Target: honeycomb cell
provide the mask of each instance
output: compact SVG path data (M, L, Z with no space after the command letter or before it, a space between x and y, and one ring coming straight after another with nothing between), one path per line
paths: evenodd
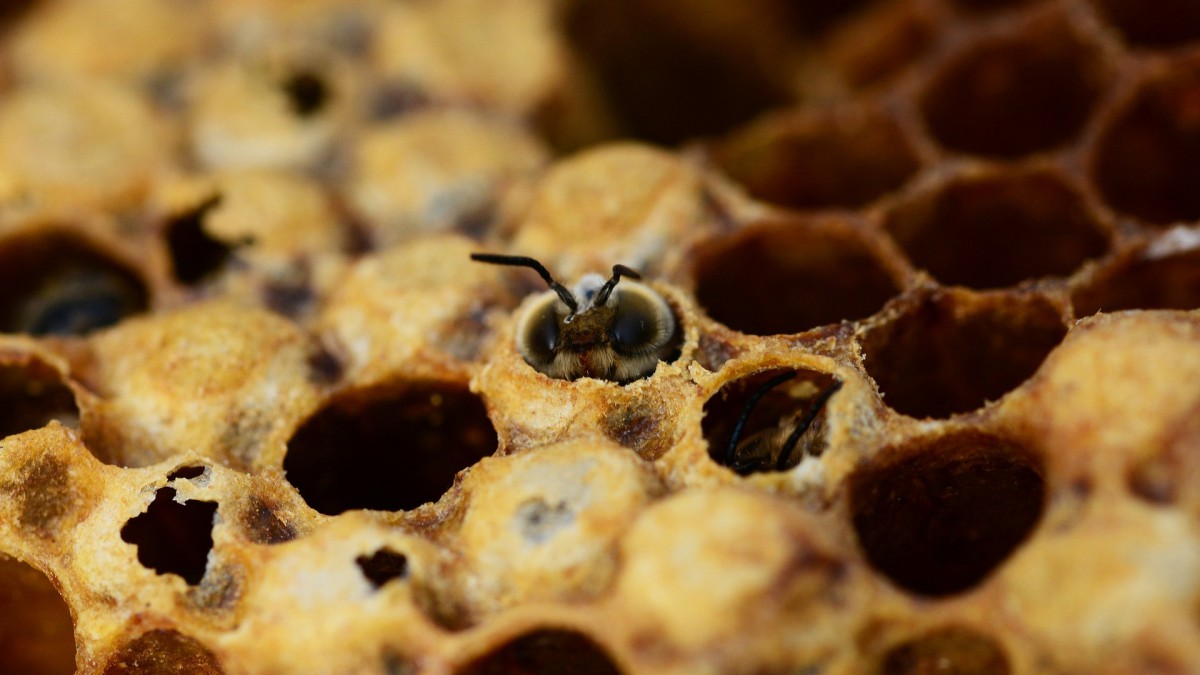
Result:
M793 208L856 207L867 204L901 186L919 167L918 158L897 122L878 108L843 108L827 111L789 113L768 117L739 132L716 147L712 157L717 165L758 199Z
M719 3L705 2L708 12L696 12L693 5L670 0L623 0L574 3L565 23L568 39L582 58L596 73L598 83L614 114L629 136L661 144L675 144L694 137L723 133L762 111L788 102L787 84L778 80L754 53L744 34L738 37L730 27L754 20L748 11L718 8ZM696 17L701 22L714 15L721 17L701 26L687 25L687 18ZM784 35L772 36L786 51L786 29Z
M0 438L10 435L42 427L55 420L69 427L78 427L79 411L74 394L66 384L61 373L40 359L29 355L12 355L0 353Z
M934 673L941 675L1007 675L1011 670L1005 651L991 638L972 629L960 627L949 627L925 634L891 648L884 657L881 670L882 675L926 675Z
M473 660L457 671L455 675L550 675L556 673L569 673L573 675L618 675L622 672L603 648L583 633L573 630L558 628L543 628L522 635Z
M1139 46L1154 47L1172 47L1200 39L1200 3L1195 0L1158 0L1150 10L1147 5L1136 0L1095 0L1098 6L1105 16L1121 33L1128 43Z
M1066 333L1059 309L1037 295L992 295L975 297L940 290L912 300L899 317L871 329L861 340L866 368L883 393L885 402L894 410L908 416L940 418L972 410L1004 395L1030 377Z
M1178 65L1167 74L1145 83L1100 137L1093 172L1103 198L1118 210L1153 224L1162 224L1200 219L1200 173L1194 169L1200 161L1200 62L1194 61Z
M874 313L902 289L893 256L853 220L833 217L820 219L792 218L759 223L734 234L705 242L698 250L694 269L697 299L712 318L736 330L753 335L792 334L844 320L861 319Z
M1073 140L1085 124L1109 77L1098 49L1082 41L1063 25L1032 25L1017 35L975 44L952 60L924 93L920 105L931 134L946 148L964 153L1010 158L1057 148Z
M481 400L458 384L418 382L383 390L351 392L333 400L304 423L291 438L283 465L289 482L297 488L309 506L322 513L334 515L350 509L405 510L438 500L451 485L456 474L497 449L498 439Z
M173 630L156 629L148 631L124 646L110 657L102 675L122 675L126 674L151 675L176 675L182 673L193 675L223 675L224 671L214 654L196 640Z
M1185 249L1162 255L1150 255L1144 250L1124 256L1098 271L1095 276L1072 294L1076 317L1081 318L1101 311L1108 312L1133 309L1169 309L1188 310L1200 308L1200 249Z
M148 304L147 290L143 282L133 270L97 250L78 236L50 229L35 233L19 235L0 244L0 286L6 289L0 300L0 328L3 332L66 336L86 334L115 324L128 316L144 311Z
M971 430L917 441L908 446L885 449L883 456L898 456L862 466L851 478L850 495L853 523L860 545L871 565L896 585L918 595L938 597L964 592L983 582L1029 535L1041 517L1046 492L1040 468L1030 451L1014 441Z
M175 501L176 490L170 486L159 489L146 512L129 520L121 530L121 539L136 546L139 563L159 574L174 574L181 577L191 586L199 584L204 576L209 553L213 547L212 530L217 503L192 499L182 503Z
M951 4L963 10L971 12L994 12L1006 10L1028 4L1034 0L951 0Z
M205 216L222 201L220 195L216 195L190 210L171 219L166 224L165 235L174 273L179 282L188 285L195 284L222 269L232 254L233 248L208 234L204 227Z
M5 609L0 615L0 672L34 675L68 675L75 672L75 653L74 632L71 612L51 581L33 567L0 554L0 606Z
M1105 232L1086 207L1081 196L1052 173L1001 173L963 178L905 202L887 214L885 226L917 267L925 269L942 283L977 288L998 288L1041 277L1069 275L1086 260L1104 254L1108 243Z
M716 462L743 475L760 471L787 470L797 465L806 456L821 456L826 446L822 432L823 418L819 416L838 382L829 374L803 369L770 369L739 378L725 385L705 404L702 426L710 457ZM806 421L811 426L790 444L790 452L783 452L794 433L803 428Z

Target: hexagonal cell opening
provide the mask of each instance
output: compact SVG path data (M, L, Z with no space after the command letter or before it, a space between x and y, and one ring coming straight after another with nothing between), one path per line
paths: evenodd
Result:
M1135 309L1167 309L1188 310L1200 308L1200 248L1169 255L1150 257L1141 252L1126 256L1099 270L1089 282L1075 291L1072 298L1077 319L1102 311L1107 312Z
M830 33L824 48L830 62L852 88L863 88L882 83L901 73L910 65L925 54L933 43L939 29L934 15L916 3L898 2L877 4L843 23Z
M1169 75L1145 84L1100 138L1094 168L1094 177L1105 200L1116 209L1153 224L1162 224L1200 219L1200 173L1194 169L1200 162L1200 63L1193 61L1188 68L1178 67Z
M181 503L175 501L176 490L170 486L159 489L146 512L129 520L120 531L121 539L136 546L139 563L159 574L176 574L193 586L199 584L204 576L209 554L213 546L212 531L217 504L209 501L191 500Z
M135 671L141 675L175 675L186 672L192 675L223 675L224 671L215 655L201 643L192 638L173 630L157 629L146 632L122 647L109 657L102 675L125 675ZM132 669L129 664L137 664Z
M913 300L896 319L873 328L861 339L865 365L892 409L908 416L939 418L970 411L999 398L1032 376L1053 348L1059 344L1067 331L1058 308L1038 295L997 294L972 298L938 291Z
M1147 4L1138 0L1095 0L1107 20L1117 28L1128 43L1139 46L1156 47L1171 47L1200 39L1200 4L1194 0L1157 0L1153 5L1153 11L1147 11Z
M69 427L75 428L79 426L79 409L73 393L56 370L36 357L15 354L0 356L0 438L30 430L40 428L55 420Z
M67 336L82 335L117 323L126 317L144 311L148 305L148 295L145 285L135 272L105 255L77 236L64 232L46 231L35 234L20 235L0 242L0 286L6 290L0 298L0 331L8 333L25 333L38 336Z
M573 2L566 18L566 33L575 50L595 73L598 84L625 134L668 146L693 138L722 133L741 124L762 111L785 104L791 98L786 85L769 72L749 44L713 44L687 25L687 15L695 15L694 9L675 2L632 0L612 0L605 2Z
M69 608L48 578L36 569L22 562L0 555L0 607L5 608L0 614L0 672L36 675L69 675L75 672L75 646L72 617Z
M773 368L745 376L726 384L705 403L702 427L710 458L743 476L751 473L789 470L799 464L805 456L819 457L826 449L824 410L840 383L832 375L807 369Z
M880 454L883 460L861 467L850 479L850 495L853 523L861 547L871 565L896 585L914 594L937 597L961 593L981 584L1030 535L1041 516L1046 496L1040 467L1033 454L1016 442L971 430L914 442L911 446L887 449ZM888 455L900 457L888 462Z
M920 166L915 152L896 121L879 109L843 109L828 112L791 114L770 117L733 136L715 149L713 159L723 171L746 188L757 199L793 208L858 207L869 203L901 186Z
M932 136L946 148L970 154L1011 158L1056 148L1072 141L1084 126L1109 77L1099 50L1080 41L1067 27L1058 25L1030 27L1019 35L978 45L953 60L923 95L920 106Z
M1011 668L1005 650L993 639L972 629L961 627L947 627L920 636L893 647L884 655L880 672L884 675L924 675L930 673L941 673L945 675L1009 675Z
M1077 192L1050 173L1008 174L958 180L897 207L886 218L885 226L917 267L923 268L943 283L978 288L998 288L1041 277L1069 275L1087 259L1103 255L1109 242L1100 224L1093 218Z
M706 242L698 248L694 270L697 300L711 317L733 329L752 335L792 334L829 324L871 316L902 289L884 251L872 235L850 221L835 219L812 220L798 219L754 225L731 235Z
M549 675L553 673L570 673L574 675L618 675L622 672L603 648L584 634L573 630L554 628L543 628L515 638L492 651L475 659L457 671L457 675Z
M496 451L499 441L481 400L463 385L438 382L413 382L386 388L342 394L305 422L291 438L283 465L289 481L313 509L332 516L350 509L405 510L438 500L451 486L457 473Z

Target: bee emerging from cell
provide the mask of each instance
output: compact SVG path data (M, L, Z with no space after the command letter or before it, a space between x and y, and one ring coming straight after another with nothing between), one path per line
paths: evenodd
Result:
M650 286L638 282L640 274L624 265L614 265L609 279L595 274L584 275L572 290L560 284L539 261L528 257L475 253L470 257L477 262L532 268L551 288L538 298L520 320L517 327L517 347L526 362L540 372L552 378L570 380L589 377L623 384L652 375L659 361L669 361L677 356L682 339L679 323L667 301Z
M714 458L740 475L769 471L783 471L798 465L805 456L819 456L824 450L824 419L821 414L829 400L842 388L842 382L836 380L811 395L777 394L769 406L760 406L760 402L769 394L797 377L797 371L789 370L773 376L756 387L745 400L727 437L722 432L707 434L711 444L717 443L713 450ZM762 418L751 424L752 417ZM809 387L816 387L816 382L810 382ZM753 415L760 408L759 415Z

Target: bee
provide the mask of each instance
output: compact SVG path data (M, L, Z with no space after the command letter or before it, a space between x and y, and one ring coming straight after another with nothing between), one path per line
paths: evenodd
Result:
M834 394L842 388L842 381L835 381L819 393L805 411L797 411L782 418L777 425L763 429L745 438L743 433L752 412L762 398L773 389L796 377L796 371L788 371L769 379L753 392L743 407L726 446L723 463L740 475L763 471L782 471L797 465L805 454L818 454L811 449L818 443L817 439L808 442L799 459L793 459L799 442L812 427L819 414Z
M517 327L517 348L529 366L550 377L567 380L590 377L624 384L651 375L659 361L675 359L682 340L678 321L666 300L649 286L638 282L640 274L624 265L614 265L610 279L594 274L585 275L572 290L557 282L539 261L528 257L473 253L470 258L478 262L532 268L548 285L551 290L542 294L521 318Z

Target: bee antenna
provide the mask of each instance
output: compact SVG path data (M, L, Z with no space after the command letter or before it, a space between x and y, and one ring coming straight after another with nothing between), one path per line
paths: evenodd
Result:
M725 466L732 466L735 458L735 452L744 428L753 409L762 397L782 383L792 379L796 376L797 371L788 371L772 378L759 387L748 399L736 423L726 450Z
M776 471L783 471L786 467L787 461L799 439L810 426L829 400L843 385L843 381L836 381L823 391L822 391L805 417L789 436L782 448L777 460Z
M598 291L593 302L594 306L600 306L605 304L614 288L622 276L628 277L634 279L641 279L641 275L634 270L623 265L618 264L613 266L612 271L612 276Z
M553 279L548 270L538 261L530 257L482 253L471 253L470 258L475 261L500 265L527 267L537 272L548 285L568 307L573 314L578 308L578 302L569 289Z

